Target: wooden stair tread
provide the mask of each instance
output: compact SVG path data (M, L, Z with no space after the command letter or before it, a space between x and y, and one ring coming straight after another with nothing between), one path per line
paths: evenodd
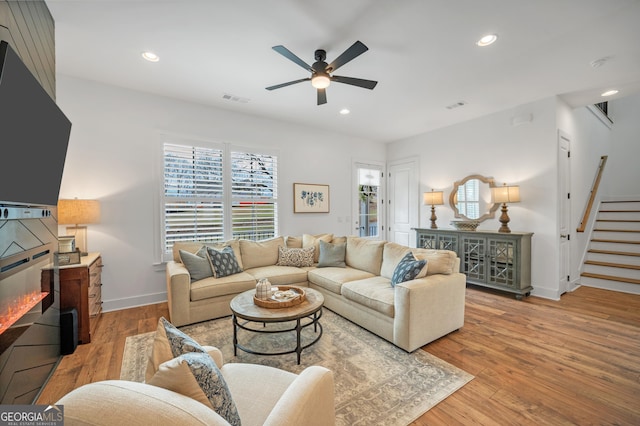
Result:
M605 250L591 249L587 251L590 253L605 254L613 255L628 256L640 257L640 253L627 252L615 251Z
M632 219L634 220L616 219L597 219L597 222L605 222L624 223L626 222L631 223L636 223L640 222L640 220Z
M589 273L585 272L580 274L583 277L587 277L606 280L622 282L634 284L640 284L640 279L636 279L620 277L612 276L608 275Z
M640 210L599 210L599 212L604 213L640 213Z
M599 261L588 260L584 262L586 264L602 266L619 268L640 270L640 265L631 265L627 264L615 263Z
M599 242L610 243L629 244L640 244L640 241L628 241L622 240L602 239L591 239L591 242Z
M603 229L597 228L593 230L595 231L602 232L613 232L632 233L640 233L640 230L618 229Z

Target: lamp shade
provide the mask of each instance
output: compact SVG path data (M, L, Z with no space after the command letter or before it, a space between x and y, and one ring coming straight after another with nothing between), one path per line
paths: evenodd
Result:
M492 196L494 203L513 203L520 202L519 186L507 186L505 185L501 187L492 187Z
M73 199L61 200L58 201L58 224L85 224L100 223L100 206L99 201L95 200Z
M442 205L443 203L443 192L441 191L430 191L432 192L427 192L423 193L423 204L426 205Z

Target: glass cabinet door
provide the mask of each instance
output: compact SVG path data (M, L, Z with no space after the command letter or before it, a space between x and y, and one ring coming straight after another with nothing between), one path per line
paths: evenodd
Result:
M463 239L463 273L465 273L469 279L480 280L485 280L486 274L486 261L485 257L487 240L483 238L467 237L466 235Z

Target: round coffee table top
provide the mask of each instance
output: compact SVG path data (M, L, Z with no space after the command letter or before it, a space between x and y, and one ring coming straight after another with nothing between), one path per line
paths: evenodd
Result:
M231 300L230 307L233 313L238 317L246 320L262 322L281 322L301 318L312 314L321 308L324 302L324 299L321 293L311 288L304 287L306 300L299 304L294 306L283 308L266 308L256 305L253 300L256 290L252 289L239 294Z

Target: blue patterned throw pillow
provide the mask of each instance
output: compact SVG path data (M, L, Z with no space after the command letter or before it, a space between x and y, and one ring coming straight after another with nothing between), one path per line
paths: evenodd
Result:
M241 420L225 379L212 358L208 354L196 353L185 353L160 365L158 370L148 382L151 385L161 387L190 397L211 408L231 425L241 426Z
M160 319L164 328L165 334L174 357L187 353L194 352L207 353L202 346L189 336L177 328L162 316Z
M415 256L409 251L400 261L396 267L392 276L391 283L392 287L400 283L412 280L416 278L426 263L426 260L416 260Z
M215 277L220 278L242 272L233 250L229 245L221 250L217 250L211 247L207 248L209 257L213 266Z

